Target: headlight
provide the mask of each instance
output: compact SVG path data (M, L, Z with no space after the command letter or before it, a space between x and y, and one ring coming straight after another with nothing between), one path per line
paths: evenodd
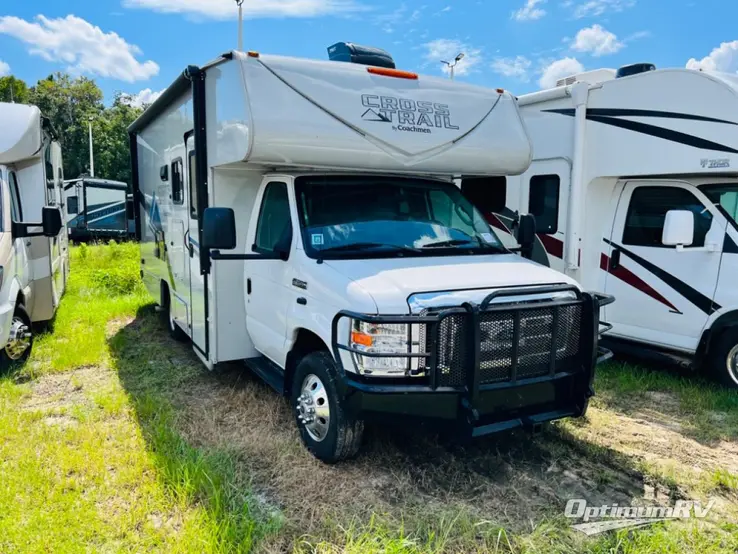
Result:
M408 354L412 352L418 352L418 338L419 332L418 325L396 324L380 324L361 322L354 319L351 330L351 348L368 353L389 355L385 357L365 356L358 354L353 354L354 361L360 374L393 377L402 377L410 374L411 368L418 368L418 358L388 357L394 354Z

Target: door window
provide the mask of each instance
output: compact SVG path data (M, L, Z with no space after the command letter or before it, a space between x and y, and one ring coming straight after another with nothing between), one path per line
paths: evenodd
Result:
M17 178L16 174L14 172L10 172L9 176L11 207L11 216L13 221L18 222L23 222L22 208Z
M289 250L292 239L292 227L287 189L286 184L274 182L267 185L263 199L257 229L255 244L257 251L266 253L278 250Z
M189 152L189 183L190 205L190 217L193 219L198 219L199 215L197 188L196 159L194 150Z
M549 175L537 175L532 177L530 181L529 213L535 216L537 232L544 234L555 234L558 230L560 187L560 176L553 174Z
M695 229L692 247L704 247L706 236L712 224L712 214L693 193L683 188L662 186L642 186L634 190L630 201L623 234L623 244L628 245L662 248L670 248L662 243L663 229L667 212L674 210L687 210L694 213Z
M78 200L77 196L72 196L67 199L67 213L70 215L74 215L79 213Z
M462 192L474 205L485 216L491 213L501 213L506 206L506 198L507 186L506 177L501 177L473 178L463 179L461 188Z
M171 177L172 189L172 200L174 204L181 205L184 203L183 174L183 162L180 157L172 162L171 167L172 179Z

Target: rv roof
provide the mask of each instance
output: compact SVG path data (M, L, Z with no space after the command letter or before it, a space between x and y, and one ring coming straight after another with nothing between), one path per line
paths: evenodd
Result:
M27 159L37 155L41 149L42 143L41 112L37 107L20 104L0 103L0 122L2 122L2 133L0 133L0 163L11 163Z

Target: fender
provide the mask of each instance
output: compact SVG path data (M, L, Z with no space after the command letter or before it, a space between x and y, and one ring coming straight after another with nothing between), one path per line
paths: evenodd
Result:
M720 315L714 314L708 322L700 340L695 357L695 366L698 367L702 364L710 351L712 340L721 333L724 329L732 327L738 327L738 308L731 308L729 309L724 309Z

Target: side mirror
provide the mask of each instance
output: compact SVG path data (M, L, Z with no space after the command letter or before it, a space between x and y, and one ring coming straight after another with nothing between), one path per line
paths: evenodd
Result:
M536 237L536 223L535 216L530 214L519 215L516 238L521 247L522 257L531 258Z
M202 249L212 250L231 250L236 248L237 242L235 218L234 210L230 208L214 207L204 209L202 225L203 223Z
M63 226L61 212L57 207L42 207L42 222L43 234L45 237L52 238L58 236Z
M662 237L662 242L664 246L688 246L692 245L694 238L694 216L693 212L686 210L670 210L666 215Z

